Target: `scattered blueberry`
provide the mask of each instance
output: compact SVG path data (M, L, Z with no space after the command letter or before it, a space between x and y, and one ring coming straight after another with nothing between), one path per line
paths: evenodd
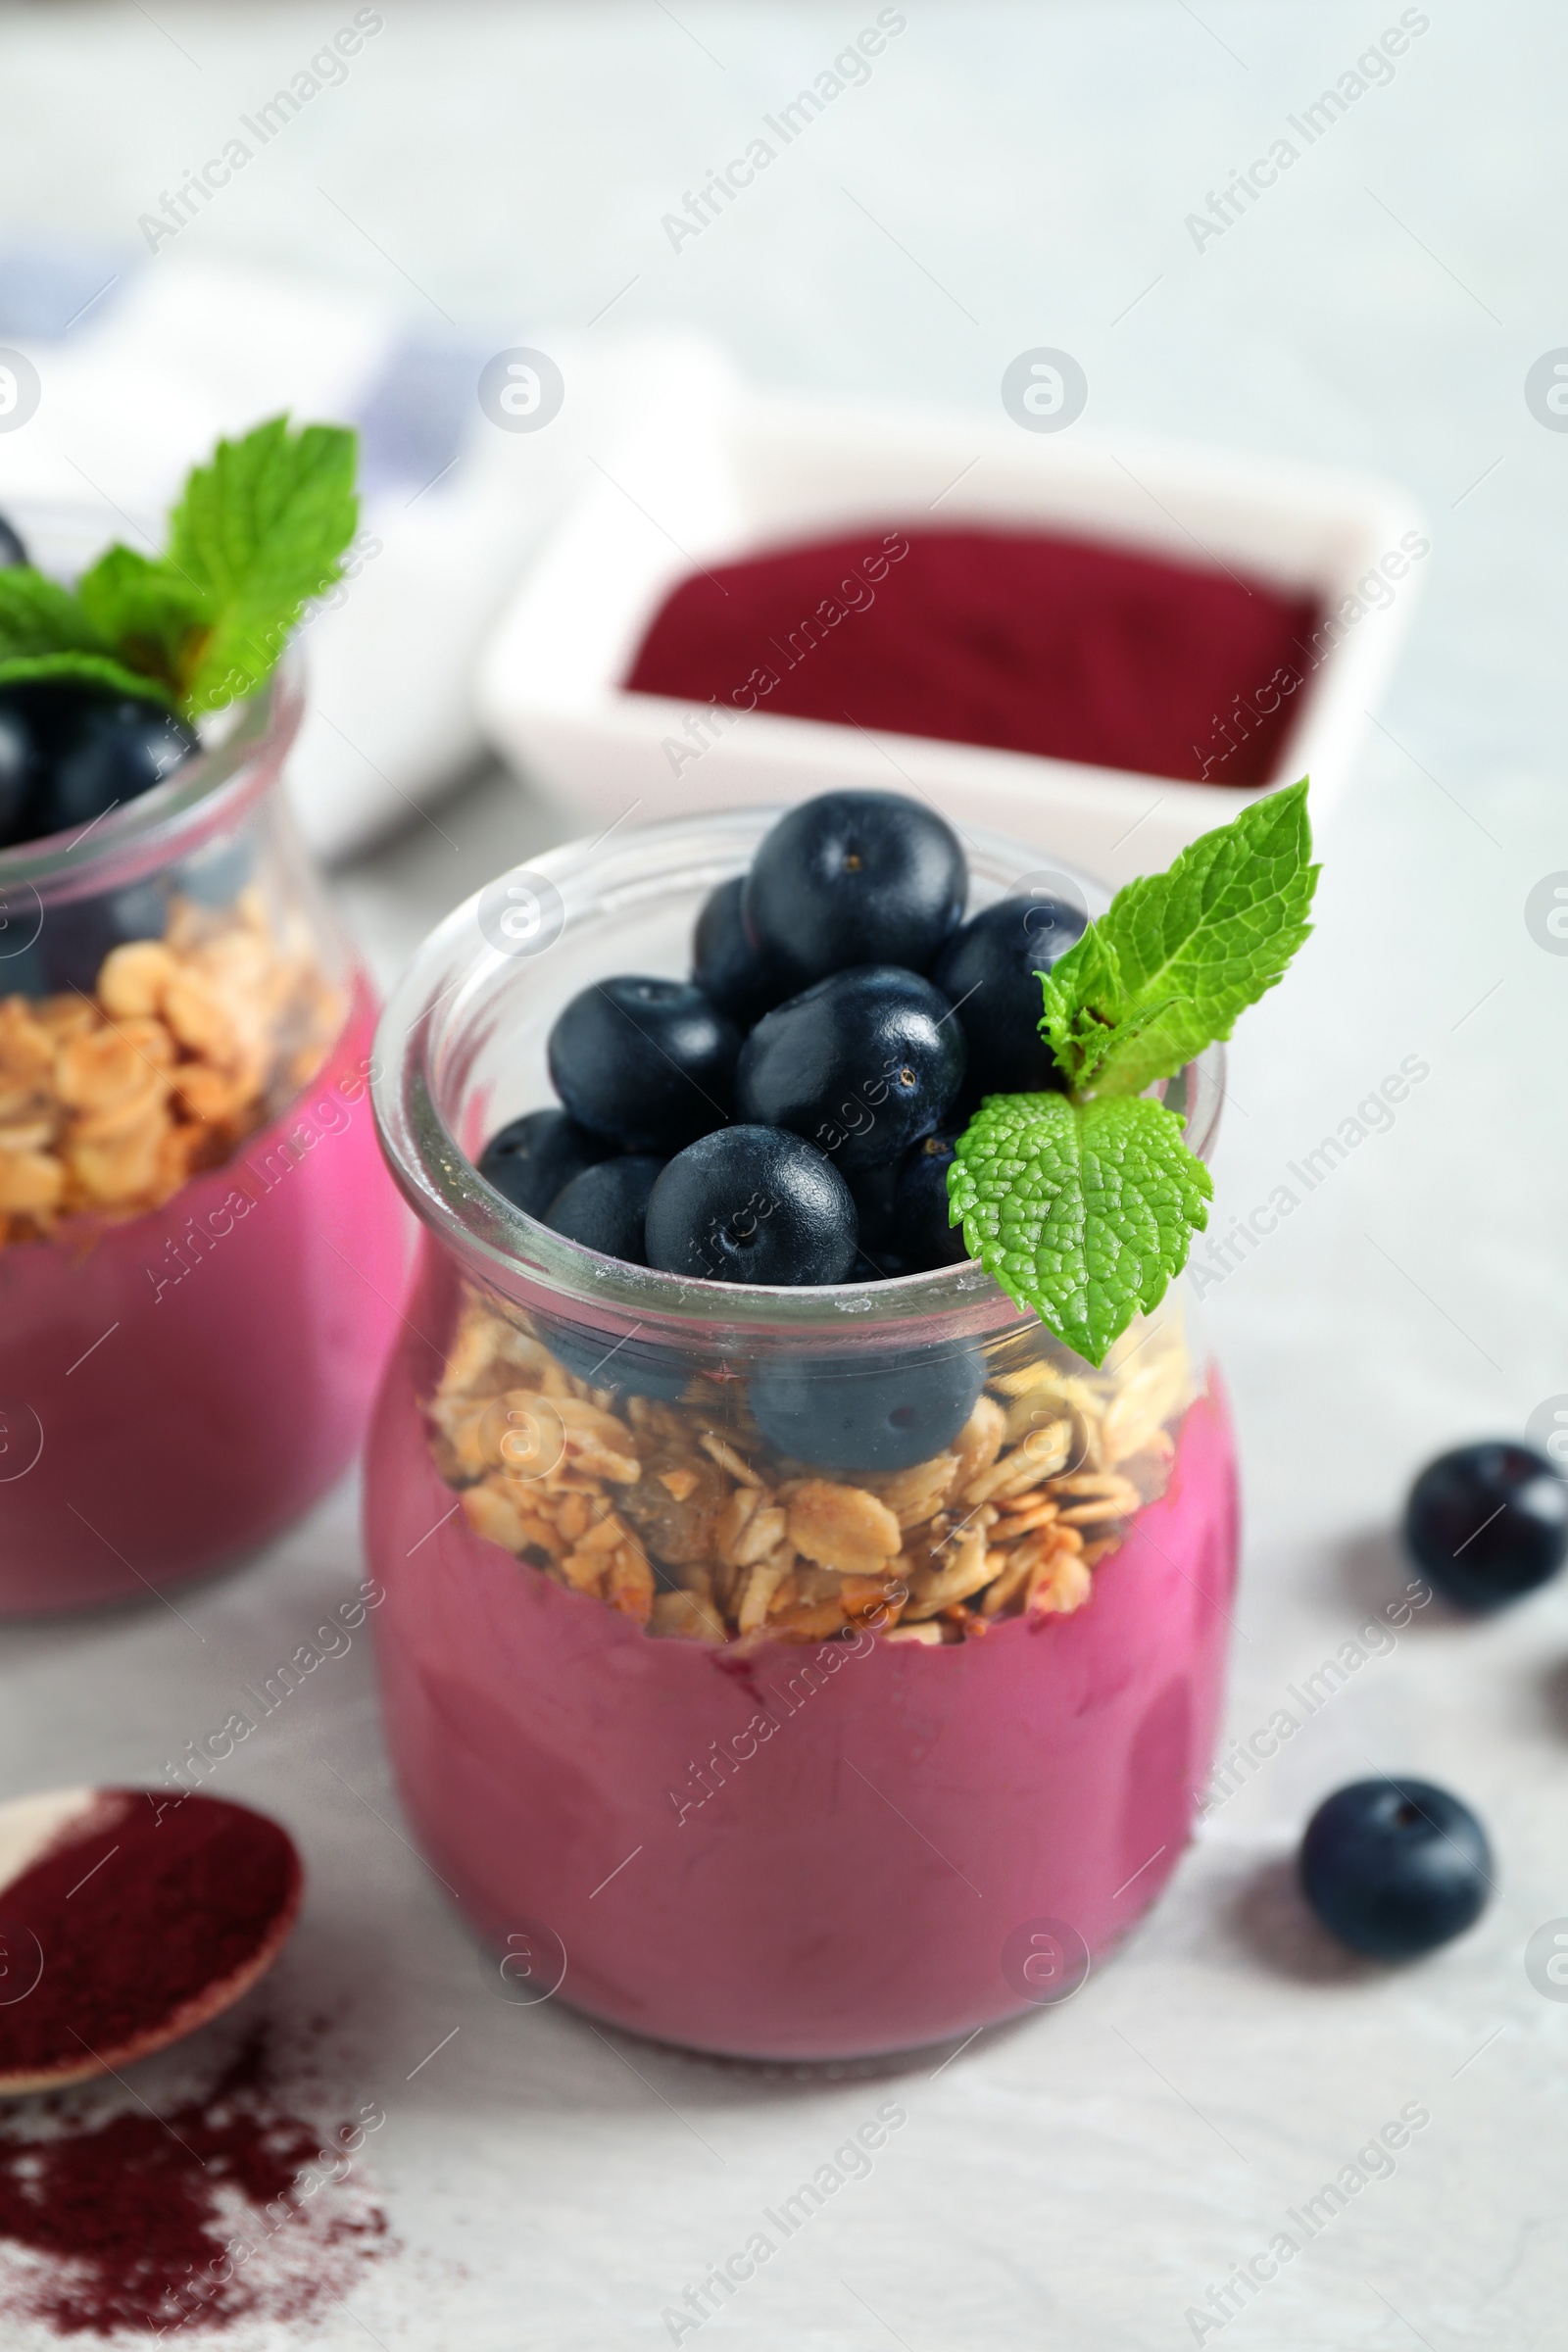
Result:
M761 1366L749 1384L751 1408L760 1431L777 1450L811 1467L844 1471L896 1471L925 1461L945 1447L968 1420L986 1379L985 1361L976 1349L951 1348L903 1349L865 1357L799 1357Z
M734 1125L701 1139L670 1160L653 1193L647 1215L648 1262L662 1271L706 1279L760 1285L822 1285L844 1281L854 1266L858 1243L857 1213L849 1189L829 1159L797 1136L761 1126Z
M1496 1609L1530 1592L1557 1572L1568 1549L1568 1491L1546 1458L1522 1444L1491 1440L1462 1446L1438 1457L1423 1470L1412 1487L1405 1509L1404 1538L1415 1560L1437 1592L1463 1608L1479 1612Z
M29 560L22 538L4 515L0 514L0 568L26 565Z
M617 976L587 987L564 1007L551 1031L548 1051L550 1073L564 1104L580 1124L635 1152L672 1152L724 1123L730 1111L740 1030L692 983L638 976Z
M1086 919L1077 908L1049 898L1010 897L979 911L944 947L931 976L953 1004L968 1045L966 1094L977 1103L986 1094L1059 1091L1066 1083L1038 1028L1042 1010L1042 988L1037 974L1048 969L1082 936Z
M1323 1925L1350 1948L1375 1959L1399 1960L1417 1957L1457 1936L1481 1915L1490 1889L1494 1864L1487 1837L1473 1812L1446 1790L1421 1781L1378 1779L1349 1785L1326 1799L1311 1818L1301 1843L1298 1865L1302 1893Z
M955 1146L952 1136L928 1136L900 1166L893 1215L894 1244L910 1271L922 1271L966 1262L968 1255L961 1228L949 1224L948 1173L955 1160Z
M586 1169L611 1156L613 1146L577 1125L562 1110L539 1110L513 1120L488 1141L478 1162L479 1173L514 1206L541 1220L558 1194Z
M888 964L924 972L961 919L967 889L967 868L961 845L946 820L903 796L871 790L826 793L785 813L760 845L744 888L743 905L747 933L761 951L794 974L797 989L854 965Z
M543 1220L550 1228L581 1246L632 1264L648 1263L643 1227L651 1193L666 1162L652 1156L633 1155L607 1159L577 1175L555 1197Z
M735 1094L742 1118L790 1129L827 1151L846 1173L886 1164L940 1124L962 1081L964 1042L944 996L916 973L875 964L836 973L763 1017L742 1048Z
M714 1004L745 1029L795 991L796 984L750 942L745 931L741 906L745 876L720 884L706 901L695 930L693 978Z

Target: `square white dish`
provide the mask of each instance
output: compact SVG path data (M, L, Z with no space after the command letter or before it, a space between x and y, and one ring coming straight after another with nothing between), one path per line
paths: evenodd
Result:
M1406 627L1427 546L1418 513L1396 487L1341 471L1130 439L1111 441L760 393L715 376L707 396L620 445L556 530L500 618L483 655L478 683L480 721L508 762L561 803L581 829L742 803L795 801L831 788L913 789L953 818L1033 841L1113 883L1166 865L1179 849L1265 791L1310 772L1314 812L1321 816L1344 788L1366 710L1384 684ZM650 622L670 590L694 570L763 549L868 529L937 523L1047 529L1184 564L1228 568L1288 591L1309 590L1336 625L1316 633L1320 659L1299 687L1275 770L1257 791L1181 781L991 748L749 710L718 728L697 705L620 688Z

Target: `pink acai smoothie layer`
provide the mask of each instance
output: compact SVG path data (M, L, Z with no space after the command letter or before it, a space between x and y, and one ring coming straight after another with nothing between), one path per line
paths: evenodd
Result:
M303 1512L347 1465L359 1444L397 1316L406 1257L407 1219L379 1156L366 1085L374 1007L362 983L344 1032L316 1079L275 1123L149 1215L0 1250L0 1616L136 1598L253 1550Z
M416 1397L431 1386L421 1346L390 1369L371 1438L367 1495L372 1566L388 1591L377 1634L388 1728L405 1800L427 1849L476 1931L504 1953L509 1998L551 1993L623 2029L722 2053L816 2060L910 2047L1020 2013L1037 1999L1063 1943L1103 1955L1150 1905L1182 1854L1216 1738L1238 1532L1234 1457L1223 1398L1212 1390L1187 1413L1170 1485L1096 1572L1093 1599L1074 1616L1001 1621L983 1638L941 1648L858 1641L735 1652L652 1638L595 1598L569 1592L472 1534L433 1466Z

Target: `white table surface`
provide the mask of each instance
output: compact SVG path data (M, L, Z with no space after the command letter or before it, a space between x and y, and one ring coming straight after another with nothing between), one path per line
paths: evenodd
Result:
M1559 176L1565 19L1548 5L1430 6L1430 28L1242 221L1198 252L1183 220L1398 19L1388 5L933 5L723 220L672 254L660 218L876 15L863 8L415 7L386 0L384 36L186 234L437 304L457 318L589 318L622 286L616 319L687 321L722 336L761 379L995 409L1002 367L1027 345L1065 345L1089 371L1093 422L1362 464L1399 476L1425 505L1435 545L1410 649L1324 848L1319 929L1286 986L1244 1022L1216 1172L1221 1210L1248 1211L1406 1054L1429 1060L1431 1080L1208 1298L1241 1423L1248 1531L1229 1721L1248 1733L1403 1581L1390 1529L1411 1471L1446 1443L1513 1429L1568 1384L1562 1048L1568 970L1526 933L1526 894L1568 860L1560 739L1568 446L1525 410L1527 366L1568 336ZM1526 1980L1527 1937L1568 1908L1568 1588L1479 1628L1427 1611L1211 1821L1152 1921L1077 2001L897 2073L909 2125L706 2331L760 2348L1147 2347L1193 2343L1189 2310L1411 2100L1432 2123L1223 2332L1228 2347L1545 2346L1560 2343L1568 2013ZM363 1638L238 1753L222 1785L290 1824L313 1872L306 1920L265 2001L288 2016L331 2007L343 2086L387 2105L374 2164L402 2247L327 2318L322 2344L601 2352L668 2342L660 2312L890 2094L874 2081L697 2062L491 1998L464 1928L402 1837ZM0 11L0 194L6 220L126 244L137 214L352 12L156 6ZM8 1632L0 1645L0 1787L150 1778L295 1645L360 1575L354 1494L346 1487L261 1563L160 1606ZM1386 1974L1339 1958L1302 1920L1281 1865L1315 1799L1372 1766L1427 1773L1478 1806L1499 1853L1499 1894L1476 1931L1423 1966ZM334 882L340 906L385 978L449 905L565 827L513 783L491 777Z

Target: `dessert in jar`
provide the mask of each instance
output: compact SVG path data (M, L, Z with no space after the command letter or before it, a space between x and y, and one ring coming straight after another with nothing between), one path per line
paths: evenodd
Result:
M193 474L164 560L113 549L71 591L20 558L0 568L0 1612L14 1614L140 1597L247 1553L288 1525L346 1467L360 1441L395 1314L405 1250L403 1215L378 1159L368 1100L374 1009L368 979L326 910L292 832L279 782L302 709L296 668L273 666L303 596L332 577L334 554L353 527L352 436L318 427L290 436L279 419ZM271 485L271 538L246 543L222 519L262 477ZM314 502L290 563L275 532Z
M1156 1896L1180 1857L1215 1740L1237 1537L1234 1461L1223 1395L1172 1272L1200 1214L1220 1088L1217 1048L1111 1102L1118 1054L1185 1034L1124 956L1125 1022L1093 978L1059 992L1057 1044L1040 1036L1041 972L1079 975L1092 884L1039 872L1039 853L990 836L961 845L939 818L895 795L834 794L794 811L674 821L556 853L462 907L429 940L383 1017L375 1105L390 1165L423 1223L421 1271L372 1426L366 1493L388 1732L407 1806L435 1864L493 1946L510 1998L560 1997L628 2029L720 2052L811 2059L894 2049L967 2031L1073 1989ZM1068 1238L1033 1205L1065 1124L1081 1173L1054 1184ZM1091 1055L1107 1084L1068 1085Z

